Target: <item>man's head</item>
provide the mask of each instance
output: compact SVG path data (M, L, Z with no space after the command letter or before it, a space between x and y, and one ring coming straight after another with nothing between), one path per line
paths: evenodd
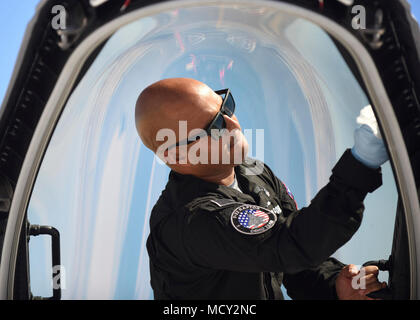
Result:
M137 130L144 144L166 162L170 168L182 174L190 174L201 177L222 172L241 162L247 152L248 145L242 133L238 120L235 115L230 116L224 115L226 130L225 135L219 139L215 139L209 136L202 137L196 141L187 145L176 146L172 144L193 138L209 125L221 109L223 98L202 82L193 79L183 78L172 78L159 81L149 86L141 92L136 104L135 118Z

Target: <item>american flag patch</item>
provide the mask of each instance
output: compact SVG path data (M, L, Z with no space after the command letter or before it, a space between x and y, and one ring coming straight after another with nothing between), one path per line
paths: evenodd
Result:
M263 226L269 221L269 217L267 214L260 210L254 209L246 209L239 213L238 219L239 223L245 227L250 229L259 228Z
M265 208L254 205L245 204L238 207L232 212L231 219L232 224L236 230L242 233L247 234L259 234L264 232L272 228L277 220L276 214L272 212Z

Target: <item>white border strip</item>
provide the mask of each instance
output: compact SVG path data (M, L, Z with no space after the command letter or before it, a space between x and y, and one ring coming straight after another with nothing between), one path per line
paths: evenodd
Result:
M418 196L409 158L401 132L392 107L373 60L365 48L352 34L342 27L329 19L311 11L286 3L261 0L255 1L245 0L213 1L180 0L165 2L141 8L114 20L96 30L78 46L68 60L60 75L55 87L46 105L35 131L22 166L12 202L4 241L0 267L0 299L12 299L15 267L20 231L36 176L39 167L56 123L66 100L77 77L84 63L91 53L106 39L122 26L141 18L157 14L161 12L183 8L216 5L255 5L256 3L279 10L287 14L300 17L318 25L340 42L349 52L356 62L374 106L382 106L375 110L384 132L384 138L388 143L390 156L393 161L397 182L403 202L407 222L410 254L411 286L410 297L415 300L420 289L420 263L416 262L420 254L420 213Z

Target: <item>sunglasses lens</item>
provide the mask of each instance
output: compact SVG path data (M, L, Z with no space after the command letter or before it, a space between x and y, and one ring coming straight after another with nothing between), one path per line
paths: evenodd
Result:
M221 136L223 132L222 131L225 127L225 122L223 116L223 114L219 114L215 120L213 124L210 132L212 137L216 139L220 137Z
M222 129L225 127L225 122L222 114L220 114L215 121L213 127L214 128L221 130Z
M226 96L226 101L224 107L224 112L230 117L234 114L235 108L235 103L233 98L231 94L229 93L227 97Z

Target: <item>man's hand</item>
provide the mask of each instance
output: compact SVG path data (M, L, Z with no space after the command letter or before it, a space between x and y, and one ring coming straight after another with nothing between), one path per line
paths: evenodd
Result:
M355 158L367 166L373 168L378 168L389 159L388 154L380 134L379 128L371 106L369 105L362 109L358 118L357 119L357 123L362 125L354 131L354 145L351 151Z
M346 266L342 269L335 282L337 295L340 300L376 300L366 296L368 294L386 287L387 286L386 282L380 283L377 278L379 271L378 267L374 266L367 266L358 270L356 266L352 264Z

